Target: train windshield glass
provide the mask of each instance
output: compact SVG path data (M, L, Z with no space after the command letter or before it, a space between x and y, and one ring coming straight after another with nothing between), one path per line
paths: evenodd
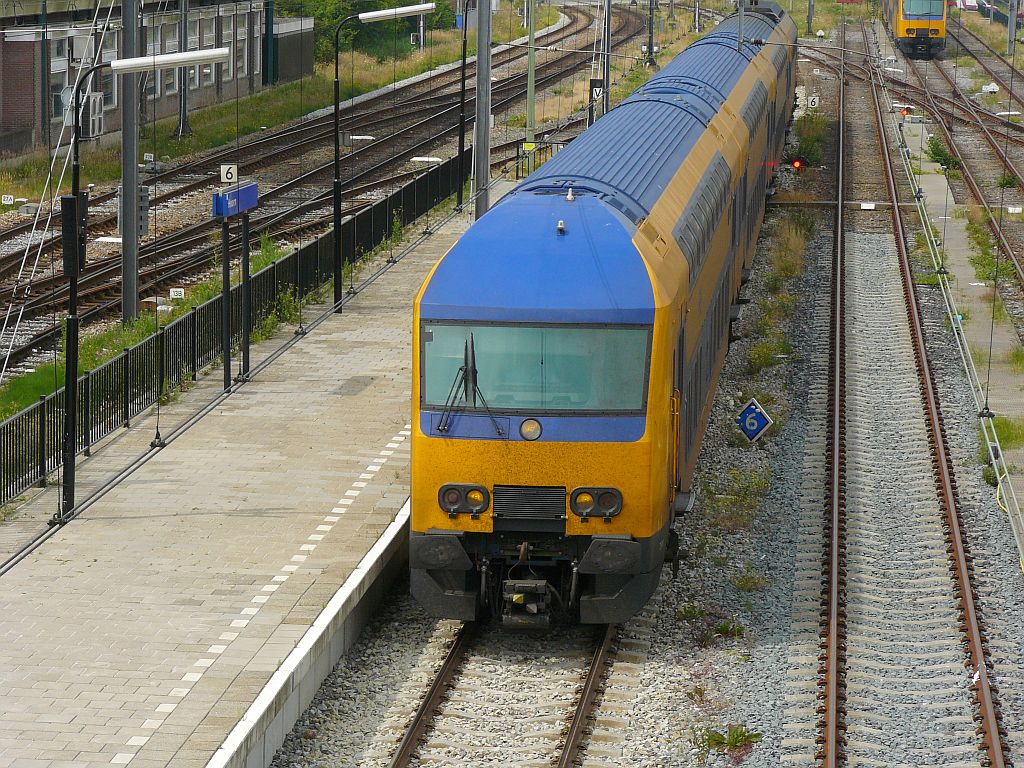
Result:
M605 413L642 413L645 401L651 327L614 327L478 325L426 322L422 332L421 387L423 406L443 408L455 384L461 380L460 368L475 361L477 390L481 396L474 405L466 402L464 385L459 387L455 405L460 408L487 407L493 411L547 411Z
M938 18L942 18L944 12L945 0L903 0L903 14L905 18L925 16Z

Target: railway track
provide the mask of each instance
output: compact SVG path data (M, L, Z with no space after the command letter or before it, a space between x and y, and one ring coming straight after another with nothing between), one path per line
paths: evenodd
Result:
M959 54L959 48L976 60L978 64L1018 106L1024 106L1024 96L1021 91L1024 87L1024 74L999 54L983 39L966 26L947 24L947 35L955 42L954 57ZM947 44L947 58L949 53Z
M451 135L458 127L458 101L450 101L438 111L426 117L413 116L406 126L387 137L355 149L345 157L345 168L350 169L345 194L349 199L359 190L350 185L359 183L366 187L390 173L402 159L424 150ZM140 292L152 290L204 267L213 253L212 247L204 246L193 252L181 253L190 244L201 244L218 223L213 219L204 219L150 242L140 249L140 264L150 280L140 283ZM330 204L329 177L334 163L325 162L285 181L261 195L262 202L277 201L277 207L262 207L270 212L266 220L280 227L298 217L317 218L319 209L326 211ZM81 315L87 323L116 307L117 300L111 297L120 287L118 255L106 258L98 271L91 262L80 280L80 294L83 305ZM54 275L0 292L6 302L22 303L28 321L58 312L66 301L67 288L62 275L56 270ZM51 343L59 336L59 325L50 322L44 325L36 321L28 334L16 341L11 356L13 363L23 359L34 350ZM542 88L555 82L587 61L586 53L567 53L537 68L537 87ZM495 111L520 100L525 93L525 80L518 74L495 84ZM618 46L639 32L643 22L638 14L629 11L619 14L613 32L613 46ZM161 273L160 265L169 253L179 254L171 260L167 275ZM258 225L252 230L255 238L267 228ZM472 111L473 99L468 99L467 113ZM9 337L4 337L4 348L10 344Z
M971 568L959 520L957 493L934 382L925 353L923 328L914 290L877 82L872 77L868 93L850 98L840 78L840 115L869 110L874 123L840 122L837 156L837 196L829 370L825 536L822 589L819 760L826 766L852 764L1008 766L980 620L971 583ZM890 204L894 235L885 233L875 212L843 212L843 199L849 186L863 193L880 179ZM840 159L869 151L873 142L882 159L884 175L863 163L848 173ZM846 259L847 246L858 257Z
M956 134L945 121L938 119L935 123L950 150L958 161L966 190L984 210L989 228L996 242L1011 259L1020 285L1024 288L1024 224L1006 220L1001 227L996 224L1000 217L995 209L1001 205L1024 205L1024 191L1021 187L1024 154L1017 145L997 139L983 122L974 106L946 70L936 62L918 62L907 59L908 68L917 78L927 98L926 109L934 115L940 113L935 92L943 87L947 94L961 103L961 110L970 121L967 129ZM1013 176L1017 181L1015 185L1008 187L1000 186L1000 180L1005 176ZM1016 159L1008 154L1011 146L1016 154Z
M235 146L229 145L150 176L146 181L148 185L171 187L150 200L152 205L166 205L190 192L219 184L218 165L223 161L237 162L242 173L248 173L265 165L269 156L279 160L291 158L319 144L325 144L333 139L333 114L327 114L301 123L270 131ZM416 82L403 85L356 104L343 104L341 112L342 131L365 130L382 125L391 126L395 120L409 114L418 114L450 103L459 80L459 69L448 69ZM538 44L553 45L570 38L589 28L593 21L593 14L584 9L569 9L569 24L538 38ZM12 250L6 245L12 238L34 231L37 222L29 221L0 230L0 253ZM508 48L494 54L492 65L496 70L526 56L521 48ZM44 253L59 245L59 233L48 234L44 232L25 247L42 248ZM90 227L109 227L116 222L116 212L90 216ZM108 192L95 196L90 203L96 207L116 202L116 193ZM0 278L8 274L12 266L10 260L0 257ZM475 78L475 62L467 65L466 79Z
M517 765L554 765L565 768L578 764L599 693L607 673L618 631L615 626L558 628L543 637L483 628L475 624L464 624L459 631L389 764L390 768L426 765L458 765L516 761Z

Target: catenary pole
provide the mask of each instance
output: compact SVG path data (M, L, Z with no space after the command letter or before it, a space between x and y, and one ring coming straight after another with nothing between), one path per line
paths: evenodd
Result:
M180 67L179 72L179 105L178 126L173 136L178 139L190 136L192 132L188 120L188 94L189 90L188 73L188 67ZM179 0L180 8L178 51L188 51L188 15L189 11L188 0Z
M138 73L129 73L120 74L120 87L122 110L122 152L121 156L122 192L120 202L122 265L122 322L127 323L138 318L138 250L139 226L138 123ZM133 58L139 55L138 36L139 0L122 0L122 58Z
M476 113L474 129L474 172L477 188L475 203L475 217L480 218L489 210L490 152L491 62L491 0L477 0L477 52Z

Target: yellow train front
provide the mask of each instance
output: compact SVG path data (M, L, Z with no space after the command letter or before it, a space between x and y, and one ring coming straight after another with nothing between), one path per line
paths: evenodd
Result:
M948 13L946 0L882 0L883 14L890 32L897 47L908 55L923 58L931 58L944 50L946 43L946 26Z
M431 272L416 298L414 319L411 557L411 593L432 615L469 620L495 615L512 624L546 623L554 614L584 623L622 622L645 606L674 547L673 517L685 508L700 441L728 343L730 318L753 252L763 214L765 192L780 155L792 106L794 24L776 4L761 4L745 14L745 35L763 40L736 51L737 19L730 16L509 194L467 231Z

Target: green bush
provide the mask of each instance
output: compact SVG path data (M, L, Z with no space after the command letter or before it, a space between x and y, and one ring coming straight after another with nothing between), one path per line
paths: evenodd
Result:
M925 153L929 159L951 170L958 170L961 166L959 159L949 151L941 139L935 136L931 136L927 142Z

